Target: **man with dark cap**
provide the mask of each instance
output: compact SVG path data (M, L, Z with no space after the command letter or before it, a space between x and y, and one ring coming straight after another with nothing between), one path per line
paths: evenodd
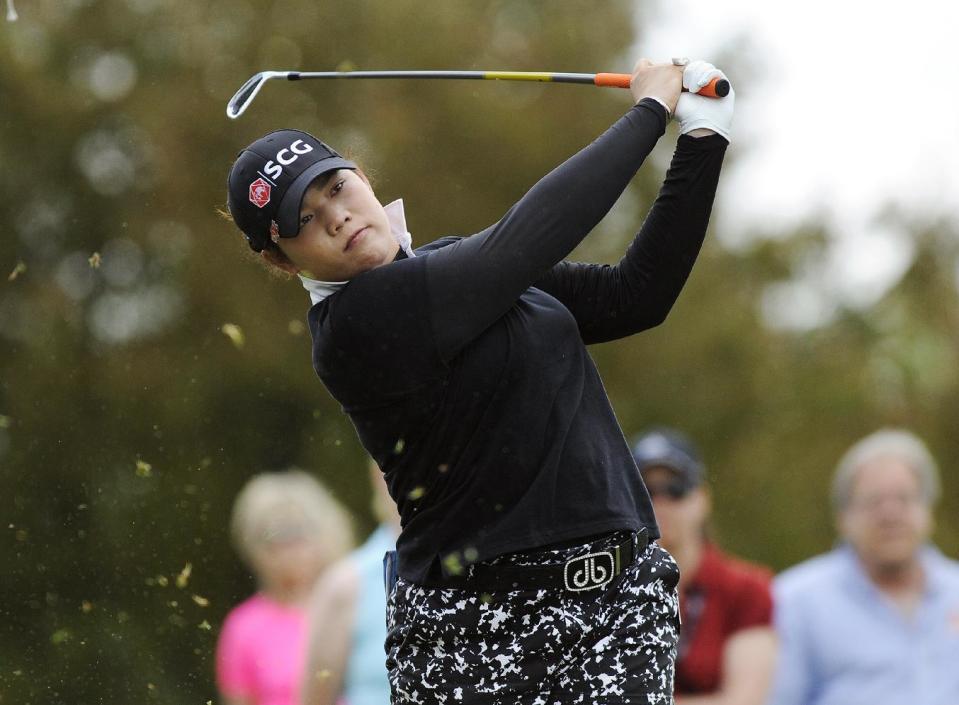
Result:
M686 436L672 429L658 428L641 435L634 443L633 455L651 498L661 536L660 543L677 561L681 574L679 589L682 626L676 664L675 692L677 705L718 705L723 702L741 705L759 705L765 701L774 665L776 642L772 626L771 571L726 555L708 538L706 528L711 507L710 496L704 484L705 468L697 448Z

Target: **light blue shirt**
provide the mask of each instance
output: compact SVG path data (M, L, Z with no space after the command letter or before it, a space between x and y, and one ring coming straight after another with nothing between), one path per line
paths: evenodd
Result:
M959 705L959 563L946 558L933 547L924 548L921 558L926 580L924 593L914 614L907 618L868 578L854 552L846 545L786 570L774 580L775 623L782 644L770 705Z
M396 539L389 526L381 525L351 557L359 578L350 652L344 682L343 699L347 705L383 705L390 702L390 690L385 662L386 618L386 599L383 577L383 558L386 551L395 550Z

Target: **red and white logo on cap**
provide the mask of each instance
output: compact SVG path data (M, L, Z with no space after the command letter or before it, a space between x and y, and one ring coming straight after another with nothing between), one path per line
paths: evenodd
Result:
M271 187L263 178L259 178L251 183L249 189L249 201L260 208L266 207L270 200Z

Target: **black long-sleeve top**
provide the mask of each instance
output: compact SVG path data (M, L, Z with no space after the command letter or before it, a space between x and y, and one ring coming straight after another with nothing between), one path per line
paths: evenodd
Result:
M644 98L601 136L543 178L494 225L467 238L443 238L391 263L363 273L309 311L315 371L352 420L362 444L382 468L403 522L398 544L400 576L427 585L473 561L615 530L647 528L655 538L658 534L650 502L586 345L617 339L662 323L684 284L702 244L727 142L719 135L697 139L681 136L659 196L622 260L615 266L565 262L565 258L608 212L666 129L666 113L657 102Z

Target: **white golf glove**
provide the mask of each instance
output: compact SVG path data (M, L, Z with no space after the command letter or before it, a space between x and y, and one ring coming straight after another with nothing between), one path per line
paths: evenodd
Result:
M708 128L730 140L732 119L734 110L735 93L731 86L728 96L717 98L701 96L695 92L715 78L726 78L724 73L708 62L697 60L686 65L683 74L683 86L688 92L681 93L676 106L675 117L679 122L681 134L686 134L698 128Z

